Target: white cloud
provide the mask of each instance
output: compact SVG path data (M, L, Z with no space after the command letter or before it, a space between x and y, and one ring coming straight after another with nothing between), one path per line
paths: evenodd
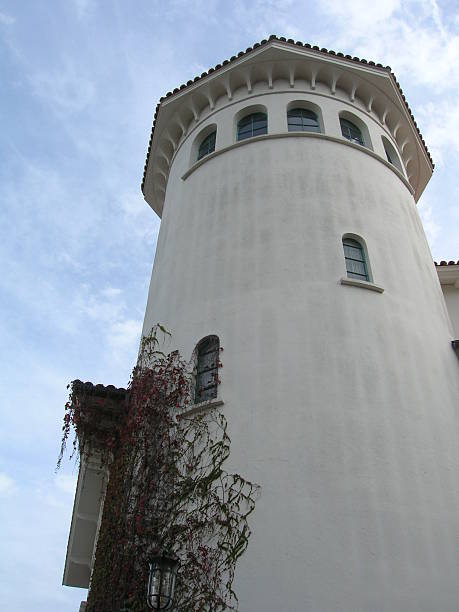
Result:
M436 246L437 240L441 233L442 228L434 216L433 208L428 199L424 196L419 202L418 209L427 239L432 250L434 250Z
M89 15L94 9L94 4L92 0L72 0L77 16L79 20L83 19Z
M107 287L96 293L91 294L90 289L87 285L83 285L78 299L80 312L94 320L102 322L108 325L120 319L125 309L125 304L121 290L113 287Z
M113 323L108 333L108 342L114 357L118 360L125 359L129 356L133 365L139 344L142 327L142 320L127 319Z
M80 113L86 109L95 99L96 89L94 83L90 80L69 61L65 61L58 70L51 72L39 72L31 76L31 82L34 93L44 101L55 112L59 114L69 114Z
M5 473L0 471L0 497L7 497L11 496L14 492L16 487L14 480Z
M253 3L249 3L244 0L234 0L232 11L232 19L237 25L233 26L250 34L250 40L255 41L273 34L283 35L294 38L302 38L301 33L301 26L295 18L298 14L298 4L293 0L257 0Z
M444 99L436 103L430 102L422 106L417 109L417 114L423 126L423 133L430 150L435 161L438 166L442 166L447 161L453 151L459 155L459 107L456 100L448 99Z
M63 474L61 473L56 476L55 481L56 486L58 490L70 495L74 495L76 490L77 475Z
M351 0L345 3L336 3L331 0L321 0L319 5L323 12L338 22L333 37L332 48L391 65L399 76L405 77L416 84L434 86L438 92L459 85L459 73L456 68L459 58L459 36L449 18L446 26L439 6L434 0L410 1L402 3L398 0L387 0L370 4L363 0Z
M150 215L150 211L147 205L140 192L139 191L125 193L120 199L120 204L123 211L126 215L136 218L142 215L146 212Z
M81 313L100 323L103 335L112 356L117 362L125 360L125 363L133 364L135 360L140 338L142 323L141 319L135 319L126 315L128 311L123 291L115 287L107 287L94 294L90 294L88 286L82 285L78 299L78 307Z
M15 18L8 14L0 11L0 24L8 26L14 24L16 20L15 19Z
M341 20L344 20L347 26L353 30L360 31L368 26L377 24L392 17L393 13L400 8L400 0L380 0L377 2L370 3L366 0L348 0L345 2L338 0L322 0L321 5L325 12Z

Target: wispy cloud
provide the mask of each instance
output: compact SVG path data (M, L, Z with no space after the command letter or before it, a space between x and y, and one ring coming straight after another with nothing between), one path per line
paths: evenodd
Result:
M127 355L134 356L137 348L139 345L142 326L142 320L127 319L115 322L110 326L109 331L108 341L114 356L119 361L125 360Z
M77 474L72 474L58 473L55 479L55 483L58 490L72 496L75 494L77 479Z
M16 485L14 480L4 472L0 472L0 497L10 497L14 493Z
M71 0L77 15L80 20L85 18L94 11L95 7L95 0Z
M445 163L450 163L450 153L455 153L459 156L459 107L454 99L446 98L435 102L430 102L424 105L420 105L417 110L417 115L420 119L424 127L423 130L424 135L437 165L442 165Z
M380 24L393 16L394 12L400 8L401 0L382 0L369 4L367 0L348 0L345 2L337 2L333 0L321 0L320 5L323 10L331 16L340 20L343 24L343 29L350 30L351 36L362 35L364 28L373 27Z
M430 202L427 198L421 200L418 208L427 238L432 249L437 246L437 241L440 235L441 227L435 216L434 210Z
M68 60L51 72L39 72L31 76L31 82L34 93L56 113L67 115L71 114L80 113L93 103L95 99L96 89L95 84L85 76L82 72L78 70L75 64Z
M0 11L0 24L2 25L9 26L14 24L16 20L14 17L4 12Z

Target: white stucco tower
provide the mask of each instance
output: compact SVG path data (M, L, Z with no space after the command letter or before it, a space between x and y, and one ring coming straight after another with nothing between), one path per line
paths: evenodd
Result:
M158 321L173 332L172 346L189 358L202 338L215 334L224 350L218 397L196 407L208 411L217 402L228 420L232 443L231 468L261 485L261 494L250 522L254 534L237 570L236 587L242 612L458 612L459 601L459 361L450 344L454 334L415 203L432 174L432 162L392 70L357 58L272 37L168 94L158 105L143 181L144 198L162 219L144 326L144 334Z

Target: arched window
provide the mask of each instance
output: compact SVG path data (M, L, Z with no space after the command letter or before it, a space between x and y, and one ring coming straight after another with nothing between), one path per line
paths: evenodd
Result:
M320 133L320 128L317 115L311 110L304 108L295 108L288 111L287 113L288 131L294 131L315 132Z
M386 137L382 136L382 140L386 155L388 162L398 169L399 171L403 173L402 166L398 155L393 145L389 141Z
M365 144L361 130L352 122L344 118L340 118L341 131L344 138L348 139L352 142L365 146Z
M237 141L239 141L256 136L267 134L267 115L261 112L257 112L246 116L239 120L237 124Z
M346 267L347 275L348 277L360 280L369 281L369 275L365 255L365 251L363 245L355 239L344 237L343 240L343 245Z
M195 397L194 402L198 403L215 398L217 397L218 375L219 349L219 338L214 335L201 340L197 347L196 371L195 384Z
M199 147L198 153L197 160L199 160L205 156L215 151L216 135L216 131L212 131L208 136L204 138Z

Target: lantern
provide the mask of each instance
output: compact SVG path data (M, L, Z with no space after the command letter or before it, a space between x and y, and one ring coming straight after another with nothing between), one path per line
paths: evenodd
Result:
M149 576L147 598L147 602L149 607L154 610L170 610L173 605L173 601L176 575L179 565L178 559L163 555L150 558L149 565Z

